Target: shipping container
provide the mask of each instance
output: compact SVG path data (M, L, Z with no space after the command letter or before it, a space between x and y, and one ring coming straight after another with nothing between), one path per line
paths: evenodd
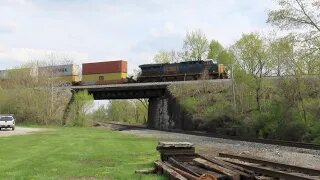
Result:
M0 79L7 79L8 77L8 70L0 70Z
M86 63L82 64L82 75L96 74L115 73L127 73L127 61L122 60L118 60L116 61L108 61L102 62Z
M125 81L127 76L127 73L108 73L104 74L97 74L83 75L82 78L82 84L85 85L102 84L109 84L120 83Z
M0 70L0 79L4 79L21 78L31 78L29 77L35 78L37 76L37 72L36 68L22 68L20 69L12 69L4 70Z
M61 77L57 77L57 81L66 82L71 83L75 83L80 81L80 76L59 76Z
M67 65L50 66L44 67L39 67L38 70L39 75L46 76L52 76L52 75L57 77L58 76L79 76L80 74L79 65L71 64L69 64Z

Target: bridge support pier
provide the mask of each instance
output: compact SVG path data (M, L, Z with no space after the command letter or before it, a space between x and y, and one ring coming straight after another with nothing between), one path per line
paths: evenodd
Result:
M161 129L165 130L170 129L181 129L190 130L194 129L194 124L192 120L192 118L189 114L185 112L177 100L172 96L168 93L161 97L149 98L148 116L148 120L147 124L149 128L157 129Z
M149 99L148 116L148 126L149 128L158 129L168 129L172 127L174 125L173 124L170 120L169 111L168 106L169 100L167 97L163 96L164 97L151 98Z

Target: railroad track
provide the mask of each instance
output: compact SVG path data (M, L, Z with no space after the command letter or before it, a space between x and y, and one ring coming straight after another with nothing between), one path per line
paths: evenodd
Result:
M236 136L232 136L222 135L210 133L195 131L187 131L174 129L170 129L168 130L160 130L162 131L178 133L192 135L208 137L219 138L232 140L248 142L252 142L264 144L279 145L279 146L294 147L307 149L320 150L320 145L316 144L290 141L276 140L266 139L252 138ZM117 130L138 129L151 129L146 127L148 126L143 125L134 125L125 123L111 122L105 122L95 121L94 123L97 125L108 127Z
M299 166L297 166L269 161L252 157L235 155L233 154L219 153L219 157L222 157L221 160L239 166L248 170L254 171L257 175L258 174L265 176L277 178L281 179L300 180L315 180L320 179L320 169L307 168Z
M109 128L115 130L119 130L119 131L123 130L134 129L147 129L147 126L143 125L137 125L120 122L108 122L94 121L94 126L101 126Z

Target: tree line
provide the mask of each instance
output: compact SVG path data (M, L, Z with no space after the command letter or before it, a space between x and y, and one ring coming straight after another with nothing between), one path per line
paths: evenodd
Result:
M224 47L217 41L213 39L205 51L198 51L198 45L188 46L195 47L186 54L194 55L192 60L196 60L200 57L205 57L226 65L232 79L232 87L224 89L216 85L205 84L197 87L172 87L171 91L177 97L184 108L189 112L200 128L212 131L222 128L237 128L240 134L245 136L293 140L320 143L320 35L320 0L307 1L301 0L278 0L279 7L269 12L267 21L278 33L273 35L267 34L250 33L244 34L235 43L228 47ZM202 42L194 41L200 44L207 42L204 37ZM204 34L194 31L197 35Z
M208 40L207 36L199 29L187 32L181 50L158 50L153 59L154 63L170 63L183 61L212 59L225 66L232 81L232 86L228 88L221 86L203 83L201 86L181 85L170 87L171 92L176 96L180 103L190 115L198 128L210 131L216 131L220 128L236 128L238 133L244 136L303 141L320 143L320 27L320 0L277 0L278 7L268 12L267 23L273 27L272 32L265 34L253 32L244 34L230 46L224 46L216 40ZM118 109L119 114L125 114L129 112L112 102L106 109ZM115 119L114 113L108 113L108 118Z
M91 125L91 120L87 115L90 108L93 104L93 97L86 92L85 91L77 93L72 98L72 93L70 87L54 75L50 70L39 73L37 70L40 67L54 66L60 64L68 64L72 61L68 58L64 58L54 54L49 54L46 61L38 60L31 61L23 65L11 70L7 70L0 81L0 114L13 114L17 120L17 124L36 124L40 125L81 126ZM69 106L71 108L65 113ZM61 62L58 60L63 59Z

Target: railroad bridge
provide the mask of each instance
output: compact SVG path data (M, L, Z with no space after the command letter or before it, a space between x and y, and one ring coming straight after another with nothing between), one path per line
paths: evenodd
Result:
M142 83L122 84L104 85L82 86L73 86L72 88L73 92L75 92L83 90L87 90L89 94L92 94L95 100L125 99L136 99L147 98L149 99L148 116L148 127L156 129L172 129L170 128L183 129L186 117L186 113L182 109L179 104L176 100L170 93L168 89L169 85L185 84L186 83L199 83L199 81L180 81L178 82L162 82ZM222 80L206 80L206 82L212 83L229 82L231 81L227 79Z

